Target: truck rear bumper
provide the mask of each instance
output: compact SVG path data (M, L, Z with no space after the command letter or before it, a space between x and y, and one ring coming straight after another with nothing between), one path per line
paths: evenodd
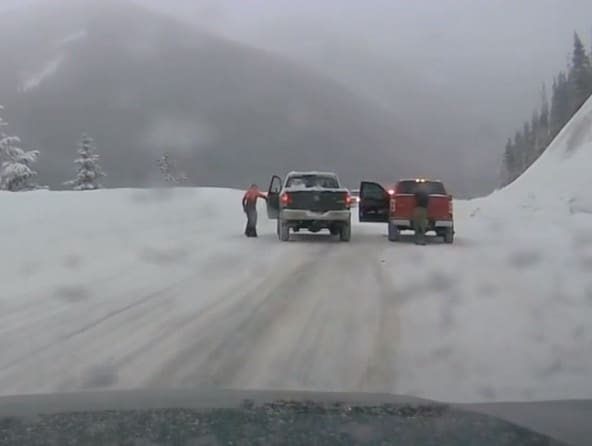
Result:
M432 228L449 228L453 227L453 220L449 220L437 219L436 220L430 219L429 226ZM390 220L390 223L397 227L406 228L413 228L413 223L411 219L401 219L395 218Z
M280 220L290 221L294 220L301 221L349 221L351 216L350 210L337 210L322 212L317 212L308 210L290 209L282 209L280 212Z

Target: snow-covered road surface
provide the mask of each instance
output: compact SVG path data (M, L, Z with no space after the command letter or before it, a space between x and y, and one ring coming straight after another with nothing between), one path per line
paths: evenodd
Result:
M518 230L505 224L506 218L481 207L480 201L457 203L458 240L454 245L416 246L410 243L388 243L383 225L354 225L351 244L338 242L323 234L301 234L288 244L277 241L274 224L260 211L260 239L247 239L241 234L243 222L238 191L219 189L189 189L172 191L117 190L93 192L0 194L0 201L11 217L0 222L3 255L0 284L0 394L12 394L100 389L215 386L245 389L283 389L388 392L451 401L533 400L553 398L592 397L592 278L589 273L592 244L583 243L590 220L572 222L569 232L551 223L543 228L529 216L516 216L522 223Z

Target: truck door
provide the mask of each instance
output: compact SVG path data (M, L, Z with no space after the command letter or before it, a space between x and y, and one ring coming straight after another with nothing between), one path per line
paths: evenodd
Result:
M282 186L282 180L279 176L275 175L271 179L268 190L267 197L267 202L266 202L268 218L271 219L278 219L279 215L279 196Z
M359 221L362 222L385 223L389 222L390 197L386 190L378 183L370 182L362 182L360 185L360 189L359 196L360 200L358 205L359 211Z

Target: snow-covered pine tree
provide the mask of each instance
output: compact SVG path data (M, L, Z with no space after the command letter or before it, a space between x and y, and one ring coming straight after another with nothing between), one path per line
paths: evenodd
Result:
M187 176L182 172L178 170L176 162L169 153L165 153L158 161L158 166L163 178L166 184L171 186L175 186L187 181Z
M31 167L37 160L40 152L36 150L25 150L21 148L21 139L15 136L8 136L3 131L0 135L0 190L17 191L32 190L39 187L32 181L37 174ZM5 126L6 124L0 117L0 125Z
M77 167L77 175L75 179L63 184L79 191L86 190L94 190L102 187L99 182L101 178L106 176L99 163L100 158L96 151L96 146L93 139L84 134L79 145L78 152L78 157L74 162Z

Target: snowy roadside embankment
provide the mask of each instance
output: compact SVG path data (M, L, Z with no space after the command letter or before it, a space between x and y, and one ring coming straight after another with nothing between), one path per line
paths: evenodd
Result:
M240 191L202 188L198 189L166 189L144 190L126 189L77 192L57 192L41 191L22 193L0 192L0 206L5 216L0 222L1 245L5 254L2 263L2 286L0 300L11 299L47 287L48 291L65 281L82 282L88 280L101 281L101 271L112 271L114 265L154 264L167 263L182 265L187 256L205 256L218 243L229 243L241 234L243 218L240 208Z
M588 398L592 396L592 330L589 325L592 318L592 222L589 215L566 215L555 221L553 214L546 216L514 204L498 205L484 199L456 203L457 241L452 249L444 251L438 246L419 251L415 249L394 250L388 258L397 274L395 289L405 302L401 316L403 332L408 334L400 360L416 365L404 371L401 378L415 395L437 398L450 397L463 400L509 400L520 401L573 398Z
M408 266L408 261L400 262L404 279L399 284L403 290L412 290L418 285L431 290L432 299L417 299L407 306L407 314L414 333L428 333L417 340L417 350L421 344L428 346L422 356L410 355L428 367L419 368L408 379L428 384L430 375L443 377L434 381L420 395L436 394L443 389L461 395L467 387L478 389L483 398L526 400L535 399L588 398L592 396L592 329L592 194L592 99L590 99L562 131L543 155L515 182L487 197L455 203L459 250L450 252L439 262L435 259L428 268L429 276L424 280ZM411 260L418 265L427 262L426 254L411 253ZM437 337L433 329L441 324Z
M592 98L590 98L563 129L537 161L532 166L510 185L482 200L488 206L498 207L517 206L548 218L563 218L566 213L585 213L592 214L592 177L590 173L592 169Z

